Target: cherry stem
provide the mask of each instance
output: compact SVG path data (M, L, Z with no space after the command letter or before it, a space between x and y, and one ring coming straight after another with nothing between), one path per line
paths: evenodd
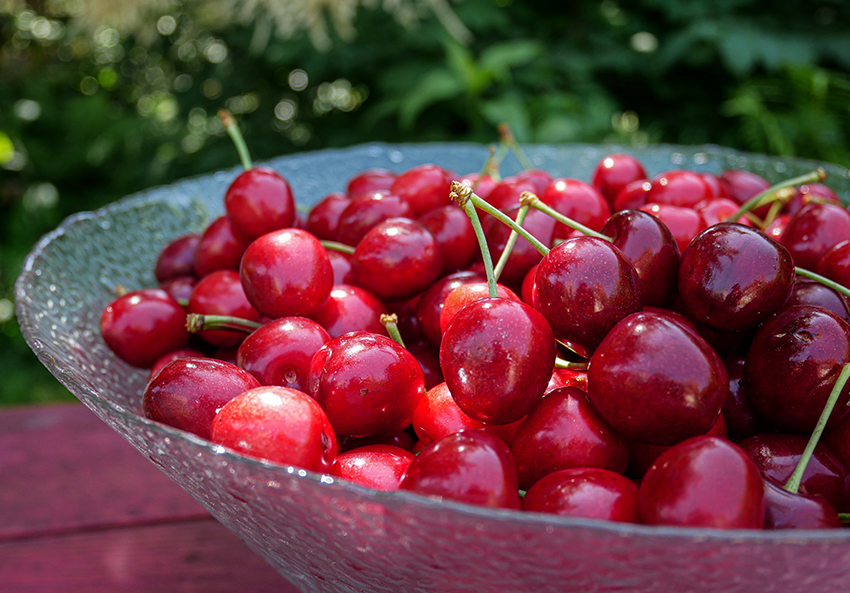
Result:
M850 524L850 513L838 513L838 515L839 519L842 524Z
M556 357L555 364L555 368L557 368L584 372L588 370L588 362L575 362L569 361Z
M500 179L499 170L500 160L496 160L496 148L491 145L488 149L488 157L479 172L477 178L471 187L473 191L475 191L485 176L492 177L490 178L499 183Z
M482 258L488 285L489 297L498 297L497 284L494 272L492 258L489 250L481 223L476 210L476 197L479 202L487 203L475 195L471 188L458 181L452 181L450 194L450 198L458 204L466 213L471 223L482 254Z
M795 267L795 272L796 274L816 281L836 291L845 296L850 297L850 289L823 276L805 269L799 267Z
M513 152L523 169L534 169L533 165L522 150L515 138L507 123L502 122L498 127L498 130L502 143L506 146Z
M218 114L226 131L232 140L236 148L244 170L250 170L253 166L247 146L238 125L232 115L227 110L220 110Z
M472 202L474 206L491 215L501 222L509 227L516 232L527 241L539 252L544 256L549 252L549 248L523 228L515 223L515 221L501 211L490 204L472 192L465 198Z
M516 243L518 236L517 231L512 229L505 246L494 269L494 274L497 282L506 264ZM530 205L526 203L521 205L516 217L515 224L520 227L524 222L530 207Z
M394 313L389 314L381 314L379 319L382 324L386 328L390 338L394 340L396 343L405 348L406 347L398 328L398 316Z
M803 452L799 461L787 482L784 486L784 489L792 493L796 494L799 490L803 475L809 461L812 456L829 419L835 405L850 375L850 363L846 363L843 367L832 389L807 445Z
M521 196L521 202L526 199L531 206L545 213L559 222L586 235L610 242L614 242L612 238L596 231L564 215L546 204L531 192L524 192Z
M353 255L355 251L354 247L339 242L324 240L319 241L326 249L344 253L349 255Z
M232 316L217 315L187 314L186 327L189 333L196 333L207 330L220 330L241 332L247 334L251 333L263 325L260 323L245 319Z
M778 183L772 186L745 202L737 212L725 220L725 222L737 222L741 216L761 205L762 201L776 192L784 188L816 182L823 182L826 178L826 171L821 167L811 172Z

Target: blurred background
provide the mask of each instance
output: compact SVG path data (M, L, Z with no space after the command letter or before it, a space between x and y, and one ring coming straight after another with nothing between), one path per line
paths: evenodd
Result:
M223 107L236 115L255 161L295 152L370 142L468 141L496 143L498 123L507 122L521 143L714 143L754 152L802 156L850 166L850 4L844 0L785 1L729 0L575 0L554 11L550 0L0 0L0 378L0 405L72 398L27 349L14 316L13 285L22 261L39 237L73 212L89 210L148 187L238 164L238 157L216 114Z

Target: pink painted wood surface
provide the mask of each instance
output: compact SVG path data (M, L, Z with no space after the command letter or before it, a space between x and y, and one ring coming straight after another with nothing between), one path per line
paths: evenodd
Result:
M75 403L0 409L0 590L7 592L143 592L152 591L205 592L245 591L291 593L298 591L165 475L83 406Z

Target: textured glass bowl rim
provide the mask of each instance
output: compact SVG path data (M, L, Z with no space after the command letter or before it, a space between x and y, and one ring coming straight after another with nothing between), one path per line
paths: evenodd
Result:
M371 502L393 501L408 505L413 513L453 513L481 520L500 522L507 527L513 524L535 524L558 529L580 528L612 533L626 537L712 541L720 544L741 542L805 544L850 543L850 528L814 530L724 530L704 528L653 526L557 516L540 513L495 509L436 499L406 491L384 492L371 489L325 475L244 456L192 434L152 421L129 410L78 381L46 352L35 334L37 329L33 313L24 303L25 285L37 281L32 274L51 242L81 221L132 210L137 203L160 202L169 188L221 174L234 176L242 169L235 168L181 180L171 185L154 188L125 197L102 208L69 216L55 229L41 238L25 259L15 286L17 316L25 341L48 370L90 408L95 409L78 391L82 391L128 423L153 432L165 439L178 439L230 463L275 473L284 489L286 479L308 480L338 491L342 494ZM823 166L834 176L850 180L850 170L840 166L807 159L779 157L744 152L714 145L656 145L640 148L616 145L571 144L567 145L523 145L524 150L555 150L596 151L601 156L617 152L691 155L703 154L729 161L774 163L793 162L811 170ZM387 144L373 143L338 149L327 149L280 157L260 164L272 167L305 159L340 158L362 151L414 151L424 147L450 152L455 147L480 149L486 159L487 146L468 143ZM842 194L845 204L849 197Z

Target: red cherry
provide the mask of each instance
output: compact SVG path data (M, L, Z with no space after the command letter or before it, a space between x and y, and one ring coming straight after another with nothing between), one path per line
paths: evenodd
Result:
M707 182L698 173L683 169L665 171L652 179L652 186L649 191L648 202L674 206L692 208L697 204L713 197L713 193Z
M385 491L391 491L398 490L402 477L415 457L413 453L391 445L385 445L375 444L354 449L338 455L330 471L331 475L347 480L368 488Z
M812 183L798 187L796 193L792 198L785 206L783 212L791 216L795 214L807 204L813 202L830 203L841 206L842 202L834 191L826 185L819 183Z
M461 285L476 282L485 282L486 278L483 273L468 271L459 271L441 278L433 283L428 289L423 292L416 305L416 316L423 334L434 346L438 347L442 338L441 313L445 305L445 300L448 294Z
M442 274L448 274L468 267L480 254L478 245L471 222L465 212L454 204L433 209L417 219L434 237L438 245L443 263Z
M327 249L327 255L333 271L333 285L346 284L351 284L354 280L352 271L351 256L346 253L332 249Z
M511 176L503 179L490 193L487 200L494 207L504 212L520 205L520 197L525 192L529 192L537 194L538 190L535 184L529 181L524 181ZM491 220L491 218L485 218L485 220Z
M613 471L597 468L572 468L554 472L537 481L527 492L522 501L522 510L554 514L562 516L634 523L640 523L638 508L638 486L631 480Z
M291 465L311 471L328 472L332 466L337 454L337 441L326 416L319 404L303 392L280 386L263 386L240 393L221 408L212 422L211 441L249 456L284 465Z
M218 410L238 394L260 385L252 375L230 363L208 358L182 358L169 363L147 384L142 397L144 412L146 417L209 439L212 421Z
M149 376L149 381L158 374L159 371L171 362L185 358L190 358L207 357L204 353L198 350L191 348L182 348L165 354L161 357L151 366Z
M350 197L382 190L389 190L397 178L397 174L389 170L378 168L373 168L362 171L351 178L350 178L346 186L346 192Z
M802 277L798 277L795 281L785 307L790 307L796 305L808 305L822 307L831 311L850 324L850 303L845 296L817 281Z
M398 176L392 186L390 191L408 202L414 210L414 216L421 216L431 209L450 204L450 186L454 176L448 170L433 164L424 164L407 170Z
M491 176L487 174L481 176L477 171L463 176L458 180L463 184L473 189L476 194L483 199L487 200L491 192L499 183Z
M196 249L194 266L196 275L201 278L216 270L223 269L238 270L243 253L250 243L251 239L237 230L226 216L222 216L213 221L202 234Z
M538 195L542 194L552 182L553 178L547 171L540 169L524 169L513 176L517 181L530 183L535 186L536 190L534 193Z
M757 466L740 447L726 440L711 436L696 436L672 447L661 455L647 472L639 486L639 506L641 519L649 525L671 525L725 529L761 529L764 522L764 485Z
M552 181L540 197L541 200L562 214L596 231L600 230L612 213L610 207L600 192L593 186L580 180L571 178L560 178ZM557 223L553 231L553 240L567 237L573 230L562 223Z
M790 252L794 259L795 265L810 270L814 270L822 256L834 245L850 237L850 212L838 205L812 202L804 207L790 219L781 238L781 242Z
M522 237L517 238L499 278L500 282L514 286L519 285L527 274L529 269L537 264L542 258L541 253ZM539 210L532 208L528 212L522 227L546 246L551 245L554 230L557 223L554 218ZM486 228L485 235L490 253L501 255L506 247L512 230L506 225L495 221ZM516 219L519 207L509 209L505 212L511 219Z
M131 366L142 368L150 368L159 358L172 351L186 347L190 336L186 328L186 310L162 289L144 289L120 296L107 305L101 313L100 322L101 335L109 348L119 358Z
M387 313L386 306L374 295L365 289L353 285L343 284L334 286L326 303L309 317L319 323L327 332L332 339L353 331L367 331L373 333L386 335L386 330L381 321L381 316Z
M638 208L659 218L672 233L681 253L685 250L692 239L707 226L701 215L694 208L656 203L648 203Z
M166 292L173 298L180 303L187 303L198 281L195 276L178 276L161 283L159 287Z
M165 246L160 253L155 264L154 273L157 281L161 283L179 277L195 277L195 252L200 241L200 236L195 234L175 238Z
M347 206L340 215L337 233L337 240L345 245L355 246L368 231L387 219L400 217L413 218L413 210L406 200L385 190L358 195L352 198Z
M333 285L333 272L325 248L313 235L298 229L283 229L264 235L253 242L244 253L240 269L241 280L247 298L260 313L271 318L290 316L308 316L318 310L327 300Z
M629 209L636 209L641 207L648 203L649 192L652 186L651 182L647 180L637 180L623 187L617 194L613 201L611 208L613 212Z
M746 358L742 356L728 357L724 362L729 380L729 392L722 409L722 416L725 420L730 440L737 442L766 430L764 422L755 414L743 388L743 375Z
M731 216L737 213L740 209L740 205L728 198L715 198L699 203L693 207L702 217L707 227L726 221ZM745 216L741 216L737 221L738 223L753 226Z
M245 235L254 238L279 229L292 227L295 219L295 203L291 187L286 179L277 172L267 167L255 166L240 173L232 183L225 194L224 203L227 216L237 230Z
M725 200L730 198L725 186L718 176L708 172L700 171L698 173L708 185L711 191L712 199L718 199ZM731 213L737 212L737 208L736 210Z
M252 321L259 321L260 315L248 300L238 273L231 270L218 270L202 278L196 285L189 299L188 312L194 314L231 316ZM219 346L238 345L245 337L244 333L224 330L203 330L197 334L206 342Z
M439 322L441 334L444 334L449 324L458 312L470 303L485 298L489 298L489 285L485 282L478 281L462 284L452 290L446 296L441 309ZM516 300L521 300L512 290L500 284L496 285L498 297Z
M781 483L769 477L765 477L765 529L813 529L836 528L841 527L841 521L834 507L823 497L819 495L810 495L789 492L782 487Z
M846 287L850 288L850 239L846 239L834 245L825 252L818 262L814 271L821 275Z
M351 201L347 194L340 192L332 192L323 198L313 206L307 218L305 229L306 230L321 240L336 241L338 237L339 223L340 216Z
M629 184L638 181L644 180L648 177L641 162L633 156L625 153L614 153L606 156L598 162L591 174L591 183L598 189L612 207L618 193Z
M741 169L730 169L722 172L719 178L727 193L729 198L742 205L749 200L770 187L770 183L766 179L755 173Z

